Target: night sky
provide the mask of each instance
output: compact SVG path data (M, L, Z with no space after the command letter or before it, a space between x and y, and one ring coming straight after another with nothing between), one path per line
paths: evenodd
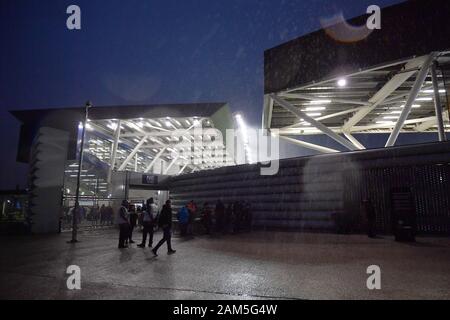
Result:
M0 189L14 188L16 184L25 187L26 166L15 162L19 123L6 111L18 109L79 106L89 99L95 106L160 103L209 102L228 102L233 111L242 111L251 126L260 126L263 94L263 54L264 50L320 28L319 19L329 17L340 12L347 18L364 14L369 5L376 4L382 7L402 1L382 0L310 0L288 1L260 0L217 0L113 1L85 0L58 1L4 0L0 2L0 128L1 134ZM80 6L82 14L82 31L69 31L66 27L66 8L73 3ZM282 156L295 156L306 150L284 146Z

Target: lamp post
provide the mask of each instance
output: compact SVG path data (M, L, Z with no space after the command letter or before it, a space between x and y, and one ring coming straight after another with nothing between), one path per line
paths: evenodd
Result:
M77 182L75 200L75 205L74 210L72 216L72 238L68 243L78 243L77 236L77 217L79 214L80 206L79 204L80 186L82 167L84 148L85 135L87 122L88 122L88 116L89 108L93 105L88 101L85 106L85 113L83 125L82 129L80 149L78 163Z

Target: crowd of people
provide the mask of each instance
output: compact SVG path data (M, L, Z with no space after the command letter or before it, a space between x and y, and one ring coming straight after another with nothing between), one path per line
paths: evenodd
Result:
M82 222L87 221L93 225L102 226L108 226L114 224L114 211L111 205L106 206L104 203L101 207L94 205L93 207L89 208L83 206L79 206L79 209L75 211L75 207L70 208L66 207L62 213L61 221L68 225L72 225L72 217L74 214L77 220L77 224L81 224Z
M142 241L137 247L145 248L148 236L148 247L153 247L152 252L156 257L158 249L165 243L167 243L168 254L173 254L177 250L173 250L171 245L172 225L172 212L171 201L167 200L158 215L157 207L154 203L154 199L150 197L143 206L137 208L129 203L127 200L123 200L118 215L117 222L119 226L119 241L118 248L122 249L127 248L129 244L136 243L133 240L133 232L138 223L143 229ZM154 248L153 245L153 235L156 227L163 229L163 237Z
M251 204L247 201L236 201L233 203L229 203L226 206L220 199L216 201L214 211L208 202L205 202L199 210L193 199L180 209L177 215L181 236L192 236L194 233L194 225L197 220L199 220L205 234L220 233L224 234L231 233L236 233L251 230L252 220Z
M123 200L118 213L117 222L120 230L118 247L121 249L126 248L131 244L136 243L133 239L133 231L139 225L142 229L142 240L138 247L145 248L147 244L152 250L155 257L159 248L165 243L167 244L168 255L177 252L172 249L171 242L173 215L171 201L167 200L159 213L153 198L150 198L140 207L130 204L127 200ZM189 202L178 210L176 217L181 237L192 236L199 231L204 234L221 234L236 233L246 231L251 231L252 219L251 204L247 201L236 201L225 205L220 199L216 202L214 210L206 201L200 209L193 200ZM154 248L153 246L153 239L154 231L158 228L162 229L163 233L163 237ZM201 226L201 230L196 230L194 225Z

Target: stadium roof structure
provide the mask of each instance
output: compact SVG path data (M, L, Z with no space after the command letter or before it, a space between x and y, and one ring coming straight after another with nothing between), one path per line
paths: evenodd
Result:
M381 29L370 30L366 25L368 14L347 21L339 19L332 24L322 21L325 28L265 51L265 94L262 124L265 129L278 129L280 137L290 142L325 153L339 151L300 140L302 135L325 134L349 150L366 149L352 134L359 133L371 134L390 133L386 147L395 145L398 135L404 133L439 132L439 140L445 140L445 129L449 127L448 117L449 111L448 93L450 80L450 2L446 0L427 1L415 0L381 9Z
M108 165L109 170L124 171L128 170L146 173L151 173L156 161L161 160L167 164L163 174L167 174L170 168L179 167L178 173L209 169L234 164L234 159L227 156L225 148L226 129L233 128L234 124L230 110L226 103L197 103L193 104L172 104L128 106L94 107L89 108L89 118L86 128L87 135L86 150L89 156ZM57 108L55 109L41 109L9 111L22 123L18 156L18 161L28 162L30 150L37 128L46 126L70 132L70 144L68 160L76 160L78 138L83 125L85 108Z

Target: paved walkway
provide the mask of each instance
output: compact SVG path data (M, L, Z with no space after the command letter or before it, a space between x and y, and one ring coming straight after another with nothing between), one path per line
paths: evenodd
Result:
M117 234L113 229L80 234L81 242L75 245L65 244L71 234L15 238L1 237L0 266L0 298L73 299L283 299L450 299L450 239L420 238L416 244L395 243L392 238L371 240L363 236L299 233L261 232L216 238L200 237L188 241L174 240L175 255L167 256L165 245L156 259L149 250L135 247L124 250L117 250ZM373 264L380 265L382 272L382 290L370 292L366 287L366 268ZM75 264L81 267L82 291L69 291L66 287L66 266ZM161 235L156 234L158 241Z

